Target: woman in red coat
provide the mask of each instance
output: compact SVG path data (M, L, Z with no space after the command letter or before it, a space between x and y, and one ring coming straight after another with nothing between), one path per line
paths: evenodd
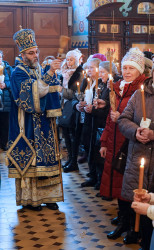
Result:
M101 148L100 150L101 156L105 158L104 168L101 181L100 192L100 196L104 199L109 200L113 198L117 198L119 207L119 216L110 223L114 224L118 224L118 227L113 231L106 236L111 239L115 239L119 237L124 232L128 230L128 221L129 219L127 213L128 201L125 201L121 196L121 191L122 185L123 175L113 169L113 162L118 152L126 140L119 130L117 120L120 115L123 111L126 106L128 101L134 92L141 87L145 79L145 75L143 74L145 65L144 60L144 56L142 52L137 48L132 48L126 54L122 60L122 70L123 80L120 80L114 84L114 88L116 95L116 105L117 109L115 112L111 109L108 116L105 129L101 137Z

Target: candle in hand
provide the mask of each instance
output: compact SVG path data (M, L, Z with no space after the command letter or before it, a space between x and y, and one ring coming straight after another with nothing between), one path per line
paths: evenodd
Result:
M142 190L143 186L144 170L144 158L142 158L141 161L140 169L139 174L139 187L138 185L139 190Z
M142 157L141 162L139 173L139 180L138 191L138 195L141 195L142 193L143 186L144 172L144 157L143 159ZM139 232L140 217L140 214L136 214L135 227L135 232Z
M145 122L146 120L146 113L145 102L144 91L144 87L145 86L141 85L141 89L142 99L142 104L143 118Z
M90 89L90 78L87 78L87 89Z
M98 73L98 68L96 68L96 91L98 88L98 77L99 71Z
M0 65L0 75L3 75L3 67L4 66Z
M80 83L78 81L77 84L78 94L80 94Z
M110 85L111 93L113 93L113 79L111 74L109 74L109 81Z
M112 56L110 51L110 73L112 76Z
M84 70L86 71L86 79L88 75L88 69Z

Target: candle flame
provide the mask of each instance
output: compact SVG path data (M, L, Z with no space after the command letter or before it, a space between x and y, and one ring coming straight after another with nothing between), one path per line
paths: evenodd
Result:
M79 86L79 82L77 82L77 86Z
M109 80L113 80L112 74L108 74Z
M87 81L90 81L90 78L87 78Z
M98 72L98 68L96 68L96 72Z
M144 85L141 85L141 90L144 90Z
M141 165L144 166L145 161L143 157L141 160Z

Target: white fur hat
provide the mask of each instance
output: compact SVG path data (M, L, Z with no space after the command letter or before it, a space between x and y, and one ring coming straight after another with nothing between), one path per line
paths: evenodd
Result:
M79 62L80 57L81 59L82 54L80 50L76 49L68 51L67 55L66 53L66 58L69 56L75 58L77 62L78 60Z
M135 48L131 48L126 54L123 58L121 62L121 63L122 69L124 65L130 65L134 67L142 74L143 74L145 67L145 60L144 55L137 47Z

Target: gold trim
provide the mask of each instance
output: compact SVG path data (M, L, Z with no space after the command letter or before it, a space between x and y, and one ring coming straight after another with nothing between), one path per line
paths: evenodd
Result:
M20 58L20 56L19 58L17 55L16 60L19 60L22 64L23 62ZM19 68L19 65L18 66Z
M53 109L49 110L46 111L46 116L49 117L55 117L62 116L61 108L57 109Z
M22 53L23 53L23 52L32 48L38 48L38 46L34 46L27 48L19 52Z
M58 92L62 91L61 90L61 86L60 85L57 85L53 86L49 86L49 93Z
M22 205L26 206L27 205L31 204L33 206L37 206L41 204L49 203L53 203L57 202L64 201L62 196L60 196L58 197L48 198L42 199L38 201L34 201L29 199L30 200L26 200L26 201L22 199L22 200L16 202L17 206Z
M40 101L38 89L38 84L36 79L32 85L32 90L34 105L36 112L39 113L41 112L40 105ZM25 72L26 72L27 75L31 78L31 77L30 75L24 67L20 65L16 66L19 68ZM35 70L34 73L36 73Z
M20 174L20 178L22 175L23 177L25 173L28 169L35 156L35 151L34 149L25 135L21 132L13 143L9 149L6 154L7 154L7 156L9 159L13 164L16 168ZM32 150L33 154L30 159L27 165L24 169L22 172L18 164L17 163L10 154L15 146L19 141L21 137L25 140L31 150Z
M38 84L37 80L33 82L32 89L33 98L35 110L38 114L39 113L41 112L40 105L40 101L38 89Z
M58 158L58 163L60 175L61 183L61 187L63 200L64 202L64 196L63 187L62 172L61 161L60 157L59 144L58 136L57 131L56 119L54 118L51 119L51 120L53 128L53 129L55 136L56 149L56 153L59 159Z
M49 73L49 69L47 72L48 76L49 74L52 78L54 74L53 70L52 73Z
M62 183L61 182L60 175L59 177L44 179L46 180L37 180L37 187L41 187L53 185L58 184Z
M29 78L30 77L29 73L27 71L23 66L19 65L16 66L27 73L25 74L28 74Z
M49 177L59 175L59 166L57 165L53 167L36 167L30 166L24 176L25 177L40 177L45 176ZM18 169L13 168L9 168L9 175L8 173L9 178L21 178L21 176L17 170Z

